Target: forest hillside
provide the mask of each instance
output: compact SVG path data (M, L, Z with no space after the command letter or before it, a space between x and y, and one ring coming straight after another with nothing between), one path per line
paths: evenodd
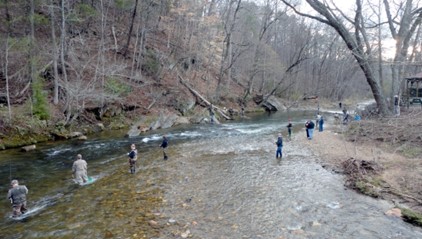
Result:
M1 70L0 75L0 130L2 139L12 131L21 135L40 129L41 134L48 127L57 138L63 136L64 132L83 124L96 125L100 123L110 128L122 128L148 116L156 117L169 113L181 116L204 114L211 103L219 109L225 107L239 113L242 108L253 108L262 105L271 97L284 99L288 107L304 99L317 97L336 102L344 99L370 97L371 89L365 82L365 74L335 30L317 21L311 22L296 15L287 5L277 1L268 1L261 3L250 1L118 0L91 1L87 0L0 0L0 10L4 17L0 19Z

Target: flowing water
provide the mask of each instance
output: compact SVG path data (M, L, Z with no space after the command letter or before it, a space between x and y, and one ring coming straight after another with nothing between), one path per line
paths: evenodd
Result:
M197 125L174 128L166 131L155 131L133 138L124 138L124 132L115 132L99 135L87 141L66 141L37 145L37 150L25 153L18 150L0 151L0 190L6 195L11 177L17 179L29 188L28 205L31 211L26 218L10 219L11 207L6 198L0 205L0 238L217 238L262 238L266 239L295 238L422 238L422 230L383 213L393 206L384 201L363 196L344 188L342 176L325 170L318 164L309 150L301 147L295 140L289 141L285 138L282 161L275 158L275 143L278 132L282 131L286 136L287 115L282 113L262 115L221 125ZM81 186L75 185L71 177L71 167L75 157L80 152L88 163L88 174L96 180L92 184ZM139 153L137 174L129 174L126 154L131 143L136 143ZM289 115L295 127L295 137L306 137L302 129L305 120L311 116L310 112L296 112ZM170 140L169 159L164 161L159 147L162 134L167 134Z

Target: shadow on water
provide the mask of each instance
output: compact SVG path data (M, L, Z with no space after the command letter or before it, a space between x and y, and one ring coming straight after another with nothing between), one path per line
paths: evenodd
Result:
M10 175L29 187L28 207L39 210L21 220L9 219L11 208L6 202L0 207L0 213L4 216L0 224L0 238L7 238L240 238L421 238L421 231L403 222L386 217L383 213L391 204L365 197L344 189L341 176L330 173L317 164L312 154L295 143L294 139L289 143L286 139L282 160L275 159L275 138L280 131L286 136L288 118L292 119L297 137L301 137L303 125L306 119L312 117L313 112L296 112L289 115L284 114L258 115L251 118L220 125L203 125L183 126L161 131L152 132L132 138L124 138L124 132L96 136L85 142L71 141L51 143L37 146L36 152L24 153L14 150L0 151L0 190L6 193ZM94 183L83 186L75 185L71 179L71 166L77 153L82 154L88 163L88 174L98 179ZM139 153L137 174L130 175L126 155L131 143L136 143ZM170 138L169 160L163 161L160 147L162 133Z

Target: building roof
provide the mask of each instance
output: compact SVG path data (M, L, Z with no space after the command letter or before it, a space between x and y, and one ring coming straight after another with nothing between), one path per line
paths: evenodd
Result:
M422 72L418 73L412 76L408 77L405 78L407 79L422 80Z

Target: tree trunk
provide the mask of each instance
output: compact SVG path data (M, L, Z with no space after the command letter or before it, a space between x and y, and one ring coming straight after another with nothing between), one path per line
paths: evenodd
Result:
M49 8L51 17L51 33L52 37L53 53L53 60L54 80L54 89L53 102L56 106L59 102L59 96L58 98L59 90L59 82L58 65L57 61L58 57L58 53L56 39L55 26L55 22L54 5L54 1L50 0L50 4Z
M348 49L352 52L354 57L362 70L366 78L378 107L379 113L382 115L389 115L391 112L388 107L387 103L380 86L374 75L370 62L371 60L370 49L365 49L368 48L366 33L362 26L362 13L361 0L356 0L357 9L355 11L356 13L354 21L354 34L344 25L339 16L334 15L334 11L331 11L327 5L317 0L306 0L307 3L324 18L299 12L287 0L282 0L285 4L294 9L297 14L313 19L330 26L339 34L345 43ZM362 37L364 41L360 38Z
M134 21L136 17L137 12L138 0L136 0L135 3L134 9L132 15L131 22L127 38L127 41L125 47L124 46L123 56L126 57L130 43L132 33L134 24Z
M5 60L5 64L4 68L6 84L6 97L8 109L9 122L13 121L12 120L11 106L10 99L9 85L8 68L8 59L9 47L8 43L9 39L9 35L8 33L6 40L6 45Z
M66 92L69 87L68 81L67 74L65 59L66 49L65 50L66 36L66 26L65 5L65 0L61 0L61 25L60 50L60 58L62 70L64 85ZM70 100L71 102L70 95L67 91L65 102L65 107L63 111L66 113L67 122L70 118L71 112Z

